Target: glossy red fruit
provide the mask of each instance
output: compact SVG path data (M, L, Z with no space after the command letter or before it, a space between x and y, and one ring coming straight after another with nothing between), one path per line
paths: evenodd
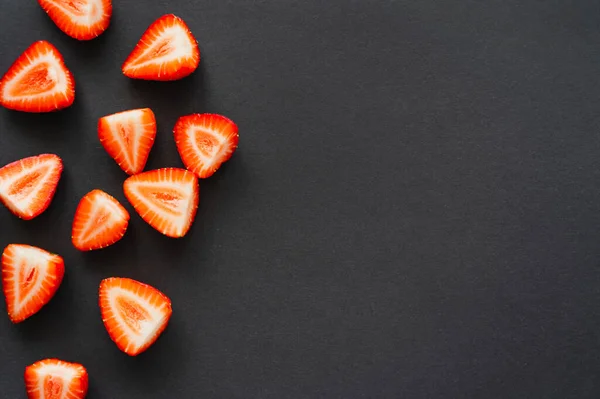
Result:
M99 119L98 128L98 136L101 143L109 155L113 158L123 171L130 175L134 175L143 171L155 139L157 126L155 116L152 110L148 108L125 111L105 116Z
M76 210L72 227L72 242L75 247L82 251L89 251L104 248L113 244L121 239L124 235L127 229L130 216L126 209L113 197L101 190L95 189L85 195L81 200Z
M30 220L40 215L49 207L54 197L63 169L63 164L61 158L54 154L42 154L21 159L10 163L0 169L0 201L16 216L25 220Z
M194 173L200 178L207 178L213 175L223 163L229 160L237 148L239 140L238 127L233 121L221 115L213 114L192 114L178 118L174 128L174 137L179 154L186 168Z
M34 113L39 113L55 111L71 106L75 98L75 82L72 74L65 64L62 55L53 45L46 41L37 41L30 46L11 66L0 81L0 105L11 110Z
M168 325L172 312L171 300L155 288L143 283L127 278L120 278L114 277L103 280L100 285L99 294L99 304L104 325L110 337L120 350L131 356L135 356L147 350L158 338Z
M123 64L122 71L125 76L135 79L162 81L171 81L181 79L193 73L198 67L200 60L200 52L197 42L186 23L180 18L172 14L168 14L161 17L149 26L134 49Z
M80 364L68 362L53 358L38 361L26 367L24 375L25 384L27 395L29 399L85 399L88 389L88 374L86 368Z
M176 168L163 168L145 172L132 176L125 180L123 187L125 195L138 214L152 227L166 236L177 238L186 235L194 220L199 202L199 187L197 177L192 173L184 169Z
M62 282L65 270L62 257L37 247L23 244L9 244L3 252L1 261L2 269L2 282L8 316L13 323L20 323L40 311L54 296Z
M111 0L37 0L42 8L59 29L69 36L75 39L84 41L94 39L105 31L109 26L112 14L112 4Z

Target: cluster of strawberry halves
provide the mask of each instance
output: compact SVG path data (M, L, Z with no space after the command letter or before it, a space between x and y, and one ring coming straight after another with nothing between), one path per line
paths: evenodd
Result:
M166 236L176 238L186 235L194 220L199 201L199 179L210 178L238 147L238 127L230 119L218 114L193 114L180 117L173 128L174 139L185 169L173 167L144 171L156 134L156 118L151 108L139 108L101 117L98 122L98 139L102 146L128 176L123 183L124 195L141 218L149 225ZM157 289L141 282L122 277L111 277L101 281L99 289L99 304L103 321L109 336L120 350L132 357L140 354L153 344L167 326L172 313L171 300ZM75 79L57 48L45 40L32 44L10 67L0 81L0 106L16 111L39 113L57 111L70 106L75 99ZM40 311L53 297L61 284L65 271L63 257L32 245L14 243L7 246L1 255L2 281L8 316L13 323L20 323ZM151 24L122 66L123 75L133 79L171 81L181 79L193 73L199 65L200 53L197 42L185 22L178 17L168 13ZM62 158L55 154L38 154L12 162L0 169L0 201L15 215L24 220L31 220L45 211L51 204L64 167ZM100 189L94 189L83 197L76 208L72 226L72 243L79 251L90 251L104 248L120 240L126 232L130 217L125 207L111 195ZM26 390L29 398L83 398L87 395L88 373L81 364L51 358L42 360L26 367L25 376ZM60 30L77 40L92 40L108 28L112 13L111 0L38 0L40 5Z

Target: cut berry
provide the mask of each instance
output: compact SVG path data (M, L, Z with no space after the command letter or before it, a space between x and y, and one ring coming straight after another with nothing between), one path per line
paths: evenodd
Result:
M2 265L2 281L8 315L11 321L16 324L21 322L40 311L53 297L61 284L64 274L64 261L60 256L30 245L18 244L9 244L3 252L1 261Z
M130 216L126 209L113 197L101 190L95 189L84 196L81 200L76 210L72 228L72 242L75 247L82 251L89 251L103 248L113 244L121 239L125 233L127 229Z
M30 46L10 67L0 81L0 104L6 108L19 111L37 113L56 111L71 106L75 97L75 83L72 73L68 70L60 53L53 45L46 41L37 41Z
M199 201L199 193L198 178L192 173L182 168L164 168L145 172L130 177L124 181L124 194L141 218L158 231L167 236L175 238L182 237L187 233L195 217Z
M135 79L162 81L169 81L181 79L189 75L196 70L200 61L200 53L197 42L185 22L180 18L172 14L168 14L161 17L149 26L134 49L123 64L122 71L125 76Z
M69 36L78 40L91 40L103 33L109 26L112 13L112 4L111 0L37 0L42 8L59 29Z
M100 118L98 125L98 136L101 143L107 152L127 174L132 175L142 172L145 166L156 136L156 123L155 116L151 109L146 108L120 112Z
M179 154L186 168L194 173L200 178L207 178L213 175L223 163L230 159L237 148L239 139L237 124L223 116L215 114L192 114L178 118L174 128L174 137Z
M59 156L52 154L43 154L20 159L0 168L0 200L13 214L22 219L27 220L33 219L45 211L51 203L63 170L63 163Z
M85 399L88 389L88 374L86 368L80 364L68 362L52 358L38 361L26 367L24 376L27 395L29 399Z
M145 351L154 343L167 326L172 313L171 301L166 295L151 286L128 278L118 278L114 277L103 280L100 285L99 294L99 303L103 322L110 337L120 350L131 356L135 356Z

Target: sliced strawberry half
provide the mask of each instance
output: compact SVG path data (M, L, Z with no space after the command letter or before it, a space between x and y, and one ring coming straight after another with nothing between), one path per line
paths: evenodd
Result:
M81 200L76 210L72 228L72 242L75 247L81 251L89 251L104 248L120 240L124 235L127 229L130 216L126 209L112 196L101 190L95 189L86 194Z
M69 36L78 40L90 40L102 34L109 26L112 13L112 4L111 0L37 0L42 8L59 29Z
M1 261L2 267L2 281L8 315L11 321L16 324L21 322L35 314L52 299L61 284L64 274L64 261L60 256L30 245L20 244L9 244L3 252Z
M179 154L186 168L194 173L200 178L207 178L213 175L223 163L230 159L237 148L239 139L238 128L234 122L223 116L215 114L192 114L178 118L174 128L174 137Z
M152 110L148 108L125 111L106 116L99 119L98 128L98 136L101 143L109 155L114 159L124 172L130 175L136 174L142 172L145 166L156 136L156 123L155 116Z
M163 168L145 172L130 177L124 181L124 194L141 218L158 231L167 236L175 238L182 237L187 233L195 217L199 201L199 187L197 177L192 173L182 168Z
M75 97L75 82L72 74L66 66L63 58L59 51L53 45L46 41L37 41L30 46L10 67L0 81L0 104L6 108L19 111L35 113L49 112L63 109L72 105Z
M85 399L88 389L88 374L86 368L80 364L63 361L58 359L51 358L38 361L26 367L24 375L27 395L29 399Z
M120 278L114 277L103 280L100 285L99 294L99 303L103 322L110 337L120 350L131 356L135 356L143 352L152 345L166 328L172 313L171 301L166 295L149 285L127 278Z
M149 26L134 49L123 64L122 69L123 74L129 78L146 80L167 81L182 79L195 71L200 61L200 53L197 42L186 23L180 18L172 14L168 14L161 17Z
M61 158L54 154L42 154L21 159L10 163L0 169L0 200L13 214L22 219L27 220L33 219L45 211L51 203L63 170L63 164Z

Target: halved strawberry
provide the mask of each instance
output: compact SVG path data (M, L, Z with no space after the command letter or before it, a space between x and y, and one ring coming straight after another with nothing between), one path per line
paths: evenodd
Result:
M180 18L172 14L168 14L161 17L149 26L134 49L123 64L122 71L125 76L136 79L163 81L177 80L186 77L195 71L200 61L200 52L197 42L186 23Z
M0 169L0 200L13 214L22 219L27 220L33 219L45 211L51 203L63 170L63 164L61 158L54 154L43 154L25 158L9 163Z
M107 152L127 174L132 175L142 172L145 166L156 135L156 123L155 116L152 110L148 108L125 111L105 116L99 119L98 128L98 136L101 143Z
M0 104L6 108L19 111L37 113L56 111L71 106L75 97L75 82L72 74L66 66L63 58L59 51L53 45L46 41L37 41L30 46L10 67L0 81Z
M82 364L68 362L53 358L38 361L26 367L24 377L28 399L85 399L88 389L88 374L86 369Z
M167 326L172 313L172 308L170 299L160 291L146 284L127 278L120 278L114 277L105 279L101 282L99 292L99 304L104 325L110 337L120 350L131 356L135 356L145 351L154 343Z
M127 229L130 216L126 209L113 197L101 190L95 189L86 194L80 201L75 213L72 229L72 242L75 247L82 251L89 251L103 248L113 244L121 239L125 233Z
M30 245L20 244L9 244L3 251L1 262L2 266L2 281L8 315L11 321L16 324L21 322L35 314L52 299L61 284L64 274L64 261L60 256Z
M90 40L98 36L106 30L109 26L112 13L112 4L111 0L37 0L40 5L59 29L69 36L78 40Z
M215 114L192 114L178 118L174 128L174 137L179 154L186 168L194 173L200 178L207 178L213 175L223 163L230 159L237 148L239 139L238 128L234 122L223 116Z
M187 233L195 217L199 201L199 187L197 177L192 173L182 168L163 168L145 172L130 177L124 181L124 194L139 215L156 230L167 236L175 238L182 237Z

